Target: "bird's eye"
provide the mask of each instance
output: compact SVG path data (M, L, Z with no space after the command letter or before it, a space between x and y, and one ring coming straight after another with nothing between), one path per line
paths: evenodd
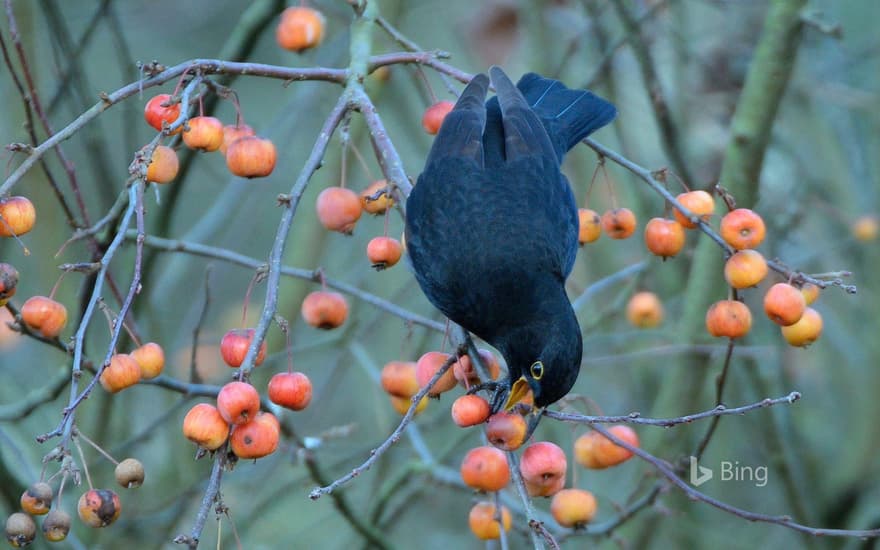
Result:
M531 365L530 370L531 375L533 379L537 380L541 379L544 373L544 366L541 361L537 361Z

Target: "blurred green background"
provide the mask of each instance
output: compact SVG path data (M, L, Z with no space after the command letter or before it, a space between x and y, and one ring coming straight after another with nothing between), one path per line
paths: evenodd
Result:
M843 528L880 528L878 363L878 245L853 238L851 223L878 210L878 85L880 44L875 32L880 6L875 0L815 0L807 8L844 32L839 39L808 25L773 132L753 205L769 225L762 253L808 273L850 270L857 296L829 288L816 303L826 322L822 339L807 350L789 348L761 310L762 288L743 293L756 318L752 333L735 352L724 401L732 407L800 390L801 402L723 419L703 461L716 469L724 461L769 468L768 484L713 480L700 489L731 504L761 513L788 514L808 525ZM664 214L663 200L625 170L608 162L608 177L618 204L635 210L640 219L638 234L624 242L604 238L582 250L569 284L572 298L597 281L643 261L642 267L593 293L578 312L585 334L585 364L569 407L582 412L676 416L712 408L725 346L681 318L689 299L690 255L701 235L689 234L687 252L665 263L647 254L640 234L646 219ZM231 52L246 15L264 7L270 15L234 48L248 61L299 67L346 67L352 9L343 1L310 2L327 14L327 34L321 47L298 55L277 48L273 31L284 2L17 0L11 2L40 97L56 132L97 101L99 92L111 92L138 78L136 62L177 63ZM672 167L632 45L615 8L603 1L386 1L379 2L381 14L423 48L450 51L452 65L472 73L499 62L514 77L529 70L556 76L572 87L589 86L618 105L619 118L594 137L646 168ZM341 88L333 84L242 77L233 81L246 121L278 146L279 161L272 176L252 182L229 176L220 154L194 154L186 177L146 194L148 233L221 247L265 260L281 214L274 199L289 190ZM412 326L352 297L350 320L339 331L321 332L302 323L298 304L318 284L284 279L279 311L292 325L294 367L312 377L316 396L307 411L279 413L284 424L317 444L313 456L329 480L357 465L393 430L399 419L376 380L385 361L411 359L444 345L443 334ZM637 20L673 121L691 187L706 188L717 181L733 114L768 4L762 1L634 0L620 3ZM78 426L117 457L136 456L147 466L147 484L122 494L123 514L115 525L98 532L74 523L73 536L57 548L170 548L173 536L190 530L210 469L210 460L193 461L194 448L179 432L184 413L197 399L152 386L137 386L113 397L98 389L77 412ZM466 526L472 494L457 483L457 468L466 450L481 443L481 429L458 430L449 420L450 395L420 414L415 428L376 465L342 492L355 515L374 525L394 548L482 548ZM166 348L168 374L186 380L209 267L210 300L198 343L197 369L207 382L221 383L231 376L216 348L222 333L238 325L250 271L215 260L173 253L149 253L142 290L133 307L139 332ZM328 496L314 503L306 495L317 484L288 440L277 453L254 463L241 463L223 479L223 498L244 548L351 548L365 545ZM328 233L316 221L313 204L320 189L340 182L340 146L336 135L296 214L284 264L313 269L440 321L404 264L376 273L363 252L369 239L383 232L384 218L362 217L352 237ZM814 539L775 525L752 523L686 499L673 489L608 536L568 538L562 546L752 548L757 540L767 547L872 547L872 541ZM124 187L133 153L156 135L142 120L142 106L154 93L172 93L174 82L114 106L62 145L74 163L92 221L101 217ZM14 188L37 205L38 226L23 239L32 254L7 239L0 243L0 260L14 264L22 275L15 304L35 294L49 294L63 263L89 260L83 241L54 256L71 232L41 170L36 167ZM431 142L419 123L430 97L413 66L393 66L387 82L371 77L365 83L411 176L416 178ZM15 511L21 490L39 476L42 456L52 448L33 437L56 427L67 393L25 416L0 420L0 516ZM69 359L57 350L8 332L0 326L0 407L12 405L69 367ZM584 471L570 457L570 482L594 492L601 506L595 523L611 521L628 499L646 493L658 475L639 459L607 471ZM638 427L644 449L673 463L688 455L709 425L703 422L671 429ZM28 142L22 103L5 63L0 71L0 143ZM663 298L667 318L657 330L633 330L622 315L627 298L639 289L653 290ZM346 185L358 191L381 175L359 115L351 123L352 141L368 160L365 169L350 155ZM584 146L571 152L564 167L582 205L597 157ZM282 334L270 329L269 358L253 375L258 389L287 364ZM566 448L586 429L544 420L537 434ZM71 273L56 294L76 319L84 276ZM130 243L112 264L117 283L127 289L134 257ZM101 357L109 335L99 315L88 333L88 353ZM87 449L95 485L112 486L112 465ZM588 205L600 212L613 205L609 187L600 176ZM266 287L258 284L250 300L249 323L256 323ZM400 50L377 27L374 54ZM424 70L439 99L453 99L435 72ZM55 154L44 157L70 198L69 186ZM706 274L719 300L727 294L721 271ZM216 546L218 526L211 514L201 547ZM221 548L236 548L229 519L223 517ZM511 548L528 546L521 520L510 537ZM231 104L222 100L214 113L228 124L235 117ZM67 487L63 506L73 514L80 488ZM404 224L396 213L389 218L388 235L399 237ZM21 161L4 150L6 174ZM9 21L0 16L0 31L10 47Z

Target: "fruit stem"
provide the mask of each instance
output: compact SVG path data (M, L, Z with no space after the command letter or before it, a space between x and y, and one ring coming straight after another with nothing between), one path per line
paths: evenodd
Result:
M68 272L67 271L63 271L53 286L48 296L49 300L53 300L56 293L58 289L60 284Z
M97 444L78 430L75 431L75 436L82 439L115 465L120 463L110 455L110 454Z
M81 447L79 443L78 438L73 439L74 444L78 451L81 461L83 470L84 470L88 485L90 489L94 489L86 461Z

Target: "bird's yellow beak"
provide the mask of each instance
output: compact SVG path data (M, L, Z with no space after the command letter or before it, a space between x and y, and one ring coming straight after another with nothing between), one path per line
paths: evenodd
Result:
M512 384L507 400L504 406L504 410L507 411L511 410L515 405L525 398L531 389L525 376L523 375Z

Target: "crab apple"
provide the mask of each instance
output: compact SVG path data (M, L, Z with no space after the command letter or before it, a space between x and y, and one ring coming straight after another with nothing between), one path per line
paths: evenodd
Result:
M874 241L880 231L880 221L875 215L864 215L857 218L853 223L851 227L851 231L855 239L864 242Z
M47 297L41 296L34 296L25 301L21 308L20 312L23 322L30 328L41 333L45 338L54 338L58 336L66 324L67 320L67 311L64 305Z
M597 512L597 501L592 493L586 490L571 488L573 489L563 489L553 496L550 507L550 511L554 518L561 526L570 528L583 526L591 521Z
M697 190L679 194L676 199L679 203L704 222L708 222L712 215L715 207L714 200L708 192L701 190ZM673 209L673 213L676 220L684 227L692 230L698 226L676 209Z
M43 515L49 512L53 497L53 491L50 485L44 482L36 482L27 488L22 494L20 498L20 503L22 510L32 515Z
M273 453L277 448L280 438L280 423L272 413L260 411L247 423L235 426L230 437L230 448L240 459L257 459Z
M764 306L765 312L770 319L781 326L789 326L797 322L801 317L806 307L806 301L802 293L795 287L787 283L777 283L769 289L764 298Z
M265 177L271 174L275 167L277 155L276 147L271 140L254 136L246 136L236 140L227 147L226 154L227 167L231 173L237 176L249 178Z
M518 449L525 441L527 430L527 425L525 419L519 414L513 412L499 411L489 417L486 429L486 437L490 444L503 450L508 451L512 451Z
M164 349L157 343L150 342L133 350L130 355L137 363L140 368L142 379L152 379L162 373L165 363Z
M818 298L820 294L821 290L819 286L812 283L805 283L799 288L804 297L806 305L810 305L815 302Z
M181 106L179 102L168 104L173 100L170 94L158 94L150 99L146 104L144 110L144 118L149 125L158 131L163 131L163 123L172 124L180 117ZM183 129L179 127L171 133L173 135L178 133Z
M823 327L823 321L821 315L814 308L807 307L798 321L792 325L781 327L782 334L785 339L790 345L798 347L807 347L820 337Z
M596 431L591 431L579 437L574 443L574 453L576 462L587 468L596 469L602 469L617 465L631 458L634 454L629 450L616 444L602 434ZM608 431L611 435L635 447L640 447L639 439L636 433L631 427L623 425L609 427Z
M81 496L78 502L78 514L81 520L87 525L94 528L101 528L112 524L119 516L121 512L121 502L118 495L113 491L106 489L90 489Z
M52 509L43 521L42 526L43 535L49 542L58 542L64 540L69 533L72 521L70 515L65 511L58 509Z
M436 135L439 131L446 116L454 108L454 103L447 101L440 101L426 108L422 118L422 125L426 132L431 135Z
M12 547L26 547L32 543L36 534L36 525L33 519L27 514L20 512L16 512L7 517L5 524L5 535L7 540Z
M141 378L141 369L138 363L128 354L116 354L111 357L110 362L103 370L100 376L100 383L105 390L111 393L116 393L137 384Z
M311 401L313 388L310 379L304 374L300 372L285 372L276 374L270 379L268 386L268 398L274 403L280 406L296 411L305 409Z
M662 303L659 298L655 293L647 291L642 291L634 294L627 303L626 312L626 316L631 325L637 328L653 328L657 326L662 322L664 315Z
M182 428L184 436L201 447L208 450L215 450L226 442L229 432L229 425L223 418L217 408L207 403L199 403L192 407L185 416Z
M462 355L453 365L453 376L465 389L482 382L472 360L469 355ZM492 380L496 380L500 374L500 364L493 354L489 350L483 349L479 349L478 353L488 371L489 376Z
M494 447L488 446L482 446L471 449L465 456L460 467L460 474L463 482L473 489L490 492L498 491L506 487L510 479L510 473L507 458L504 452Z
M750 330L752 322L751 312L744 303L733 300L721 300L713 304L708 310L706 316L706 326L708 331L712 336L719 337L738 338L747 334Z
M445 353L434 351L426 353L419 358L416 365L416 379L420 388L426 387L435 375L449 360L451 356ZM457 383L454 376L452 368L450 366L427 393L428 396L435 397L454 388Z
M239 125L226 125L222 127L223 135L223 139L218 149L225 157L229 146L240 138L254 136L255 132L253 128L246 124L241 124Z
M136 488L141 486L145 478L145 472L143 464L138 460L134 458L126 458L117 465L114 472L115 478L118 484L124 488Z
M19 277L18 271L11 265L7 263L0 262L0 307L5 306L8 301L15 295Z
M635 231L637 224L636 216L629 208L616 208L607 211L602 215L601 220L602 229L611 239L625 239L631 236Z
M368 244L366 251L373 268L377 270L382 270L397 264L402 255L402 246L396 239L385 236L374 237Z
M286 9L282 12L281 19L276 29L276 40L279 46L287 50L298 52L314 47L320 44L324 36L325 22L325 17L320 11L306 6L294 6Z
M236 368L240 367L246 356L255 334L255 328L248 328L246 329L231 329L222 338L220 344L220 353L225 363L232 368ZM255 366L261 365L264 360L268 349L265 339L261 344L253 365Z
M738 208L727 213L722 219L720 225L720 235L728 244L737 250L755 248L764 240L766 229L763 219L755 212L746 208Z
M154 148L146 174L146 181L161 184L165 184L170 182L177 176L179 169L179 160L176 152L170 147L162 145L158 145Z
M319 193L316 202L316 210L319 221L326 229L350 235L353 231L356 223L360 217L362 212L361 201L357 194L348 189L340 187L327 187Z
M768 267L765 259L761 253L751 249L744 249L736 252L726 261L724 268L724 275L726 280L730 286L736 289L742 289L755 286L763 280L768 272Z
M385 190L389 187L386 180L383 179L373 182L363 190L359 194L362 209L365 213L376 215L383 214L396 203L390 193L390 189L376 196L381 191Z
M34 206L30 200L25 197L19 196L10 196L12 197L0 198L0 237L6 237L19 236L27 233L34 227L36 219L36 212Z
M533 497L537 496L546 497L554 495L564 487L566 475L567 461L564 451L554 443L548 442L537 442L528 446L522 454L520 465L520 469L528 494Z
M307 295L301 306L301 315L308 324L319 329L330 330L341 326L348 317L348 303L341 294L330 291L314 291Z
M221 388L217 396L217 408L224 420L229 423L239 425L250 421L259 411L260 397L256 389L250 384L239 381L234 381L228 383Z
M490 415L491 408L488 402L482 397L475 395L464 395L457 398L453 403L451 409L451 415L455 424L461 427L467 427L477 425L486 422Z
M468 519L470 528L473 534L481 540L494 540L500 538L502 525L505 532L509 531L511 526L511 515L507 506L502 506L501 511L501 524L496 518L496 508L494 504L490 502L478 502L471 508Z
M396 361L391 361L382 368L380 379L381 384L384 390L391 395L402 398L409 398L416 394L420 389L416 376L416 362Z
M685 231L682 225L678 221L661 218L653 218L646 224L644 238L647 249L653 254L660 257L665 258L673 257L679 253L685 244Z
M222 144L224 139L223 124L219 119L209 116L198 116L190 119L187 123L188 128L183 132L182 139L187 146L193 149L204 152L212 152L218 150Z
M412 404L412 400L411 397L404 398L393 395L389 395L390 401L392 406L398 414L405 415L408 411ZM420 413L427 407L429 399L428 399L427 395L421 398L414 411L414 416Z
M601 217L594 210L583 208L579 208L578 213L579 226L578 241L580 246L594 242L600 238L601 234Z

